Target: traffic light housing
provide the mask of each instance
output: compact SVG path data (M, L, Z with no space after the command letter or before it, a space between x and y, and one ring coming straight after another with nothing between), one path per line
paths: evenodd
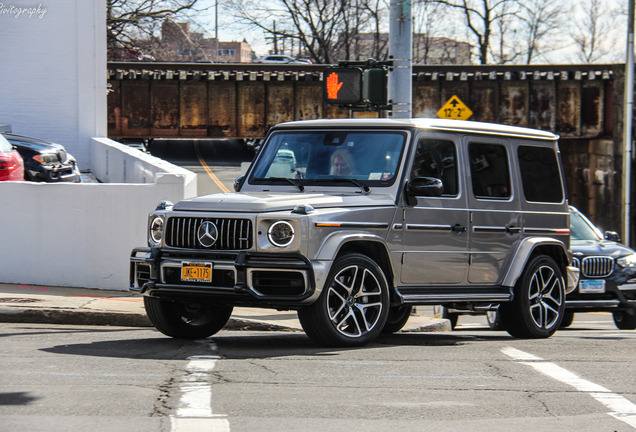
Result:
M323 89L324 101L329 104L338 104L342 109L361 110L381 110L392 109L388 104L387 89L387 66L391 66L393 62L378 62L371 59L367 61L340 61L338 67L329 67L324 70L323 77L324 84Z
M373 67L364 70L363 85L363 101L375 105L387 105L387 70L383 67Z
M324 86L324 98L327 103L347 105L358 105L362 100L362 76L363 72L361 68L330 67L325 69L324 74L325 85Z

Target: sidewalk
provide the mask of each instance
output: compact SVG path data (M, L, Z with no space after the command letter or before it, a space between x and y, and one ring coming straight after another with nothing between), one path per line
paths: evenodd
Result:
M110 291L90 289L12 284L0 284L0 322L39 323L82 325L128 326L137 327L152 326L145 313L142 296L126 291ZM266 331L270 330L287 331L302 331L295 311L279 311L268 309L236 307L225 329L237 330ZM418 332L451 331L448 320L435 318L430 316L412 315L402 332Z

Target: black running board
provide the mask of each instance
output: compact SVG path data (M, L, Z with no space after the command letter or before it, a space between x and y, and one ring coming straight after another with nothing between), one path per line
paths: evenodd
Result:
M396 287L396 292L400 299L402 304L421 305L431 304L458 303L501 303L511 301L513 296L512 292L512 288L500 286L491 287L405 287Z

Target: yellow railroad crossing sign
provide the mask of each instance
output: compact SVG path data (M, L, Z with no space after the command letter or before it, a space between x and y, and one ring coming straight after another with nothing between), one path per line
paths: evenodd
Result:
M471 117L473 113L457 96L453 95L440 109L437 114L439 118L449 119L466 120Z

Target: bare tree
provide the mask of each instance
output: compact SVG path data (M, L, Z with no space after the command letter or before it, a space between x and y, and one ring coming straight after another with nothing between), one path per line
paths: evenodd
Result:
M436 2L445 5L450 8L458 10L464 15L465 20L468 30L477 41L478 57L481 64L488 64L488 56L491 51L492 35L496 23L508 17L512 12L507 6L519 0L433 0Z
M517 42L522 45L526 64L531 64L533 60L539 56L559 48L554 42L554 37L549 44L543 42L548 38L555 35L566 18L566 10L563 5L553 0L526 0L519 3L520 9L516 16L518 18L520 26L520 34Z
M302 51L316 63L332 63L339 60L355 58L354 46L360 41L356 37L369 28L379 32L379 23L382 18L382 1L376 0L277 0L266 4L258 0L229 0L225 6L238 22L249 27L262 30L271 39L276 40L281 38L297 40Z
M189 20L188 14L197 10L196 6L199 0L107 0L107 17L108 39L109 48L137 49L140 40L160 40L159 30L164 20Z

